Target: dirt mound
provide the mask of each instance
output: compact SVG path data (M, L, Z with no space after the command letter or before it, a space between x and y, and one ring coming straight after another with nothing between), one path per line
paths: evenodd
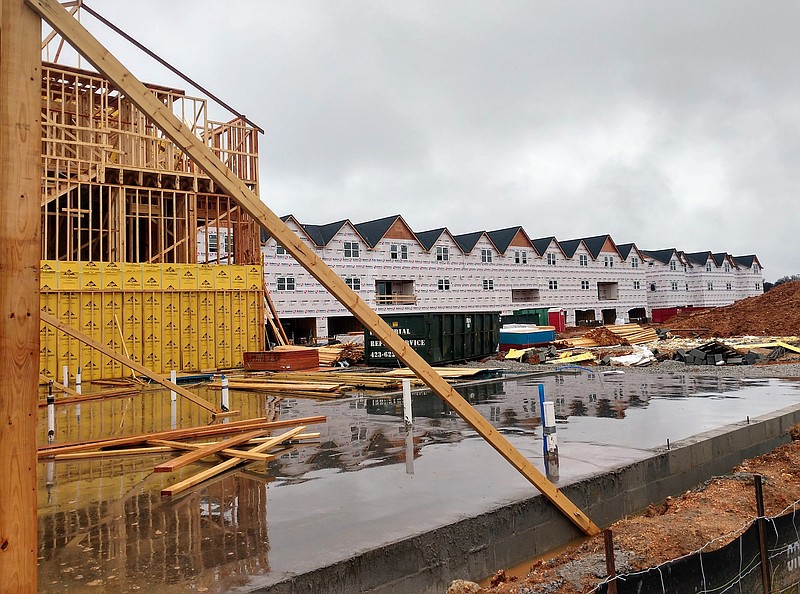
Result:
M721 337L748 335L781 336L800 335L800 280L783 284L761 295L745 299L728 306L676 315L663 324L668 328L678 328L707 329L704 334Z

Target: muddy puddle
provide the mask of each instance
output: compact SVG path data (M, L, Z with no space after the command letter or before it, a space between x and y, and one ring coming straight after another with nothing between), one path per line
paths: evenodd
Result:
M151 472L167 455L79 461L42 461L39 465L39 591L44 593L121 592L223 592L265 587L289 575L319 568L362 552L536 494L534 489L440 400L431 394L414 395L415 426L408 432L402 424L401 397L357 395L337 402L270 398L257 394L231 392L231 407L242 412L237 418L268 416L279 419L325 414L329 422L308 428L323 433L319 442L289 449L267 465L257 462L202 484L179 497L161 497L160 489L209 465L196 464L172 475ZM738 422L800 403L800 383L770 379L582 374L483 383L461 389L465 397L542 471L542 434L539 422L537 384L544 383L547 398L556 404L560 457L558 485L646 458L654 448L727 424ZM147 389L139 396L56 407L55 441L65 442L199 425L212 421L208 413L159 389ZM47 443L46 409L41 408L38 433L40 445ZM219 399L219 392L195 387L207 399Z

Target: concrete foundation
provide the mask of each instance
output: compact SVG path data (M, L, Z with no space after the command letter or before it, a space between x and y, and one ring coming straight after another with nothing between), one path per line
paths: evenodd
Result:
M338 563L261 587L247 587L245 591L284 594L307 592L334 594L369 593L374 594L443 594L453 579L481 579L502 568L509 567L568 543L582 534L543 497L535 496L462 521L375 549ZM654 455L639 462L562 487L562 491L601 527L641 510L670 496L676 496L714 476L727 474L741 461L767 452L789 441L788 429L800 421L800 406L794 406L741 423L725 426L673 444L670 449L654 450Z

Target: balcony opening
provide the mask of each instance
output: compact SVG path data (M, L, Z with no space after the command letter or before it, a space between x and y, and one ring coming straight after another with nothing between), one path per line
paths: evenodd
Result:
M598 296L598 300L602 301L611 300L619 300L619 291L617 282L597 282Z
M512 303L521 303L536 302L540 301L540 290L537 288L529 288L525 289L512 289Z
M376 305L416 305L417 297L414 291L414 280L382 280L376 282Z

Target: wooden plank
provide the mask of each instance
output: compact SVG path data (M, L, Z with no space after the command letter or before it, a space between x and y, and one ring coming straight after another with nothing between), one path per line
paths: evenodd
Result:
M1 0L0 6L0 153L0 312L0 459L0 591L4 594L35 594L37 590L37 489L36 440L39 358L39 299L41 163L41 92L42 76L40 60L41 20L20 0Z
M428 386L443 399L497 451L518 470L579 528L589 535L598 534L600 529L502 435L441 377L387 324L310 248L229 169L219 160L203 142L152 93L55 0L25 0L37 12L101 73L116 86L141 110L207 174L221 190L233 198L244 211L258 221L290 254L346 308Z
M66 397L55 399L55 405L58 406L64 405L77 404L89 401L98 400L109 398L118 398L136 395L141 393L141 389L131 388L127 389L112 390L71 397ZM47 407L47 401L39 401L38 406L40 408Z
M252 461L265 462L276 458L271 454L253 453L249 451L231 448L227 448L220 451L219 453L230 457L234 457ZM198 444L169 440L148 440L147 443L156 446L164 446L172 450L178 449L191 451L200 449L208 444ZM255 440L251 440L251 443L259 443Z
M79 397L82 395L76 391L60 383L50 379L46 376L40 373L39 378L40 383L49 384L52 380L54 391L60 391L69 395Z
M255 431L249 432L236 436L221 440L215 443L205 445L184 454L176 458L158 465L153 468L154 472L173 472L204 458L218 453L221 451L251 440L264 434L266 430L260 429Z
M108 439L67 444L43 446L39 449L38 454L40 458L48 457L58 454L105 448L112 448L131 445L141 444L153 439L183 439L200 438L218 435L230 434L240 431L253 430L257 428L272 429L286 427L301 424L305 425L324 422L327 418L322 415L302 418L277 421L270 421L264 418L243 422L179 429Z
M233 458L216 465L211 468L197 474L162 490L160 494L169 496L177 494L210 478L240 464L244 460ZM290 430L278 436L271 438L264 442L254 447L249 451L252 453L261 453L289 439L293 436L302 432L305 428L303 425Z
M57 455L53 458L57 461L80 460L102 458L135 455L143 455L168 453L174 451L174 448L166 446L159 446L157 447L150 447L130 448L115 450L107 450L69 453Z
M46 323L97 350L109 357L127 366L136 372L147 377L207 410L215 414L224 413L220 408L191 392L159 375L140 364L120 354L88 336L66 324L46 312L41 312L41 320Z

